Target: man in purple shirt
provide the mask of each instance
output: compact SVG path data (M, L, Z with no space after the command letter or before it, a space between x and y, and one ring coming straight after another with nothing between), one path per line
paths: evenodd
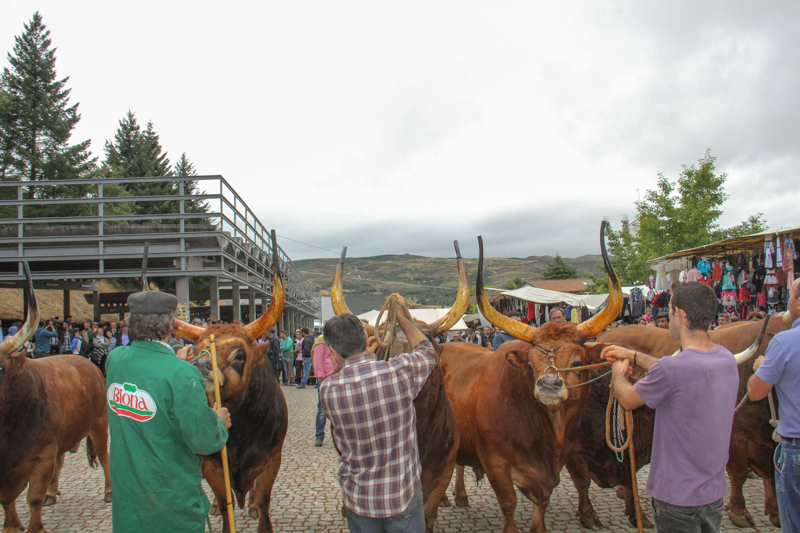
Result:
M723 498L726 493L725 466L727 462L731 431L739 379L735 358L727 349L712 342L707 332L714 318L718 303L712 289L699 281L674 284L669 308L671 337L681 340L682 351L675 356L656 359L648 355L616 346L604 348L603 357L613 361L612 384L614 393L623 409L630 410L646 404L656 411L650 470L646 491L652 496L656 532L719 532L723 512ZM626 377L632 372L631 363L647 371L646 376L633 386Z
M748 382L748 396L753 402L767 397L774 385L779 401L779 424L776 430L781 438L774 456L776 490L782 531L795 533L800 531L800 484L798 478L800 471L796 466L800 461L800 279L794 281L790 291L790 297L784 319L785 324L791 322L791 329L780 333L773 338L768 347L765 355L758 358L754 364L755 373Z

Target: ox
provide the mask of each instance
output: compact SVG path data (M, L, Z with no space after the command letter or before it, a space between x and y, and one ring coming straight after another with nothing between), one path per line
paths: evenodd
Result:
M252 489L249 506L249 516L258 519L258 533L273 532L269 514L271 491L281 464L282 449L288 425L288 411L285 398L266 355L267 344L258 345L254 342L275 325L283 312L284 302L284 290L277 267L277 260L272 258L276 268L271 305L260 318L248 325L237 322L227 325L217 325L201 328L176 320L174 330L181 337L195 343L194 351L197 367L204 376L209 405L214 403L213 370L208 352L211 334L215 335L222 405L229 410L231 421L227 450L232 488L239 506L243 508L245 495ZM220 452L209 456L203 456L202 472L213 491L223 516L223 531L229 531L224 480Z
M432 532L438 515L439 504L443 499L454 469L459 437L454 412L447 395L441 369L437 366L430 374L414 402L416 417L417 441L421 465L421 483L423 492L426 532ZM468 276L456 240L455 243L459 279L457 300L447 314L431 324L415 322L434 347L438 354L442 349L435 340L436 336L449 330L463 315L469 305L470 291ZM336 314L349 313L343 294L342 283L345 247L332 282L331 295L333 309ZM368 348L376 354L376 358L386 360L397 354L410 352L414 347L409 346L402 331L398 328L394 345L386 349L378 347L376 342L371 342ZM385 328L366 326L368 335L380 334Z
M625 511L631 524L636 525L629 461L618 462L614 454L605 444L605 412L609 396L609 376L593 382L590 396L566 466L579 493L578 515L583 528L603 528L589 499L589 487L592 480L603 489L620 485L624 488ZM750 468L763 479L765 494L765 512L775 526L779 525L772 459L775 447L772 437L768 400L757 402L746 402L734 417L728 463L726 467L731 484L729 504L729 517L738 527L751 527L754 523L746 509L742 489ZM772 320L768 323L761 321L734 323L710 332L711 340L725 347L737 356L740 379L738 398L744 398L747 381L752 374L752 362L756 356L763 354L772 336L788 328L779 320ZM608 344L619 344L654 356L658 358L671 355L679 348L679 340L672 339L668 330L636 325L610 330L599 337L599 341ZM633 411L634 425L633 440L637 470L650 462L655 416L655 411L644 406ZM636 371L634 378L644 376L640 369ZM646 525L653 527L645 516Z
M601 248L610 288L609 300L604 310L581 325L548 323L539 328L509 319L492 308L485 294L483 284L483 243L479 236L480 251L477 287L477 300L482 314L493 324L520 340L504 343L496 353L466 342L446 344L441 359L448 394L454 407L461 437L457 458L458 465L471 466L480 478L485 472L494 491L503 514L503 532L518 532L514 517L517 500L515 485L535 506L531 532L546 532L544 516L552 490L557 486L569 444L567 439L580 418L589 388L581 386L589 377L589 370L568 371L559 369L577 368L599 360L602 345L583 344L605 329L621 310L623 299L620 284L608 258L604 241L605 221L601 226ZM456 479L456 505L469 505L461 475Z
M39 319L39 311L27 263L23 263L27 281L28 319L17 333L0 344L0 498L5 514L3 533L24 531L15 506L16 499L28 485L27 499L30 510L29 532L44 531L41 506L56 503L58 491L58 478L67 451L76 452L83 438L87 436L86 447L90 465L95 467L98 457L105 473L105 502L111 501L107 446L108 436L104 378L98 368L85 358L73 354L34 360L27 359L24 351L19 351L36 330Z

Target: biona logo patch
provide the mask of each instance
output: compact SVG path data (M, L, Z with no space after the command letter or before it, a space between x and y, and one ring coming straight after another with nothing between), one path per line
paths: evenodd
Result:
M140 422L148 421L154 417L157 410L157 406L150 394L145 391L140 389L134 384L126 383L122 385L114 382L107 390L107 398L110 409L115 412L118 416L127 417Z

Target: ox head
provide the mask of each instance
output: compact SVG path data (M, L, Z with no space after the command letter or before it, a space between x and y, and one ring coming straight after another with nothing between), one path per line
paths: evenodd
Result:
M456 301L449 311L442 317L430 324L423 323L415 320L415 324L436 347L435 337L449 330L465 313L469 305L470 291L468 275L461 255L458 242L454 240L459 278ZM342 283L345 255L348 248L344 247L333 280L331 288L331 302L335 314L350 313L344 298ZM395 341L391 347L387 349L380 348L376 350L376 354L379 359L387 359L398 353L407 352L414 347L408 347L402 331L398 331ZM376 334L376 327L366 324L365 329L369 337ZM379 333L383 332L383 327L377 327ZM375 348L371 346L371 350Z
M31 274L27 262L22 263L26 279L26 290L28 305L28 318L15 335L7 338L0 344L0 387L2 387L4 379L12 377L24 365L26 357L24 352L20 352L24 345L33 335L38 327L39 319L39 312L38 303L34 292Z
M536 399L549 408L559 406L570 399L570 391L574 390L579 395L584 395L583 387L573 389L567 388L581 383L588 378L588 371L556 372L556 369L567 369L598 362L601 346L586 342L600 333L616 318L622 308L623 297L619 281L608 257L604 240L606 221L601 224L601 248L610 290L608 302L603 310L591 319L579 325L568 322L564 324L548 323L539 328L513 320L496 311L490 304L484 290L483 279L483 247L482 238L478 237L480 254L476 293L480 311L491 323L524 342L506 343L497 351L530 382Z
M246 325L238 322L226 325L216 324L204 329L176 319L172 330L181 337L195 344L194 351L196 366L204 377L206 390L213 398L214 384L213 370L209 351L211 334L215 336L217 363L219 370L220 392L222 400L238 397L244 390L251 375L270 366L265 361L267 344L259 345L255 342L277 324L285 305L285 295L277 255L276 247L273 253L273 293L269 307L263 315L252 323Z

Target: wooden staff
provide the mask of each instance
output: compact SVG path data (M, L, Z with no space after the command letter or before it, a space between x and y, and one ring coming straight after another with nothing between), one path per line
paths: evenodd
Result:
M630 459L630 463L633 495L638 533L643 533L642 513L639 498L634 450L633 435L633 419L632 412L625 410L625 420L629 443L627 452L628 451Z
M231 488L229 468L228 464L227 447L223 446L221 452L226 494L226 504L227 514L230 531L232 533L236 533L233 511L233 503L231 495ZM215 338L212 333L210 336L210 353L212 362L214 381L215 401L218 408L222 408L219 380L219 370L217 364Z

